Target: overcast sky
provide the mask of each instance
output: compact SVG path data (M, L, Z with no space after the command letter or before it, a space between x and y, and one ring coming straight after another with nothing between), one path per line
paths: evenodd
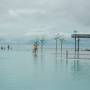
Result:
M60 32L67 33L71 33L74 31L72 30L77 30L79 32L84 32L89 33L90 29L90 0L0 0L0 35L28 35L35 32L36 33L43 33L41 32L48 33Z

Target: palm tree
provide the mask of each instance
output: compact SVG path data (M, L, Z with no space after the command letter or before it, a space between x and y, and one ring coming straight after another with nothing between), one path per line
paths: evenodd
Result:
M63 43L65 40L64 36L61 35L59 38L61 45L61 49L60 47L61 53L61 57L62 55L63 47Z
M57 51L57 45L59 37L59 33L56 33L55 38L54 38L56 41L56 53Z

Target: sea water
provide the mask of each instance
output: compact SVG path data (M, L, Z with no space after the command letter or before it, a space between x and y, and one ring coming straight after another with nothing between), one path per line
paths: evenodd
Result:
M46 49L46 48L42 50L37 50L39 51L35 54L36 53L32 53L32 47L28 45L11 45L12 49L10 50L0 50L0 90L90 90L90 59L67 59L63 58L64 56L61 59L60 53L56 53L55 49Z

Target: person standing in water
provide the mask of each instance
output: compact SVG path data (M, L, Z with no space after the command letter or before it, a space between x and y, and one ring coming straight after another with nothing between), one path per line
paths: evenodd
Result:
M36 42L38 41L34 42L33 49L33 53L37 53L38 49L38 42Z
M33 46L33 53L36 53L38 49L37 45L35 43Z
M7 46L8 50L10 49L10 45Z

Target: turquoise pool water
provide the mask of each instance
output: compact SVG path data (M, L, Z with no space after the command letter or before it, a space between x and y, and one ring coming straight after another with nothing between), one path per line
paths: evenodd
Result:
M0 51L0 90L90 90L90 60L88 59L68 59L68 60L61 58L59 54L57 55L50 50L49 51L45 51L45 49L41 54L41 51L38 52L37 55L33 54L31 50L12 50L13 51L9 50L11 51Z

